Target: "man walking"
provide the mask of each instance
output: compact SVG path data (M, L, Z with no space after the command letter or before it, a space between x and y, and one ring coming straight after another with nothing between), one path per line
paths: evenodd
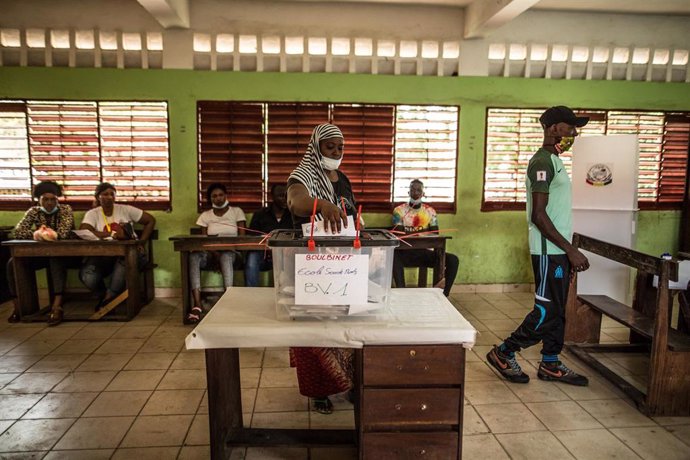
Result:
M584 386L588 385L588 379L576 373L561 362L559 356L564 342L565 308L571 270L578 272L589 269L589 263L586 257L570 243L572 234L571 181L559 155L569 149L578 133L576 129L586 125L590 118L577 116L570 108L561 105L547 109L541 116L540 122L544 131L543 145L529 161L526 180L529 244L535 281L535 307L525 318L520 326L499 346L494 346L487 356L488 362L509 381L517 383L527 383L530 378L521 368L514 355L522 349L543 342L542 356L537 375L539 379Z

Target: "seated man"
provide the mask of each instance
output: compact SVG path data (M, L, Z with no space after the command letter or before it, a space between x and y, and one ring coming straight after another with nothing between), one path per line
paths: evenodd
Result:
M250 229L259 231L264 233L268 233L276 229L293 229L292 217L290 212L287 208L287 189L285 184L274 184L271 189L271 193L272 201L270 205L253 214L250 225ZM255 287L259 285L259 272L272 269L272 260L270 251L250 251L246 253L245 270L245 285L249 287Z
M393 212L393 230L401 229L408 233L438 230L437 216L434 208L422 202L422 198L424 194L424 185L420 180L416 179L410 182L409 194L410 198L409 202L397 206ZM426 249L406 249L404 250L396 250L394 254L393 277L397 288L405 287L404 267L433 267L436 261L434 251ZM443 287L444 295L448 297L457 274L459 263L458 257L446 252L444 278L435 287Z

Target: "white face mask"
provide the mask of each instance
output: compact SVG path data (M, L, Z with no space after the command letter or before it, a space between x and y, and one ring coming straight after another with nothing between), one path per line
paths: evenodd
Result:
M59 210L57 206L55 207L50 211L46 210L47 209L42 206L40 206L40 210L46 214L50 215L55 214Z
M342 157L339 159L334 159L323 156L322 155L320 163L322 167L325 169L330 171L337 170L342 161Z
M411 198L410 199L409 201L410 205L415 206L420 205L422 202L422 198L416 200Z
M224 209L229 206L229 202L226 200L224 204L219 206L212 204L212 207L215 209Z

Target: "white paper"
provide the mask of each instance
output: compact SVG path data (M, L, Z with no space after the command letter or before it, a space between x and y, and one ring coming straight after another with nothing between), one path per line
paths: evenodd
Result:
M99 241L100 239L89 230L72 230L73 233L81 239L83 240L92 241Z
M355 315L374 310L382 309L382 305L379 303L367 303L365 304L351 304L348 310L348 315Z
M337 305L366 304L368 293L368 278L369 256L358 254L299 254L295 255L295 303L299 305Z
M352 237L356 236L356 229L352 215L347 215L347 228L341 226L341 233L333 233L324 229L324 221L315 221L313 235L315 237L321 237L344 236ZM302 224L302 231L305 238L308 238L311 234L311 222Z

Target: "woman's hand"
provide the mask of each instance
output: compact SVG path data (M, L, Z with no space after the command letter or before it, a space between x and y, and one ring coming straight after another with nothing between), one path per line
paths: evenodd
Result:
M37 241L57 241L57 233L52 229L41 224L40 228L35 231L33 235L33 239Z
M327 201L321 201L320 212L324 220L324 228L326 232L331 231L333 234L340 233L342 227L347 228L347 217L344 211L337 206Z
M115 240L127 240L128 238L124 230L124 228L118 225L118 226L114 227L112 233L112 235Z

